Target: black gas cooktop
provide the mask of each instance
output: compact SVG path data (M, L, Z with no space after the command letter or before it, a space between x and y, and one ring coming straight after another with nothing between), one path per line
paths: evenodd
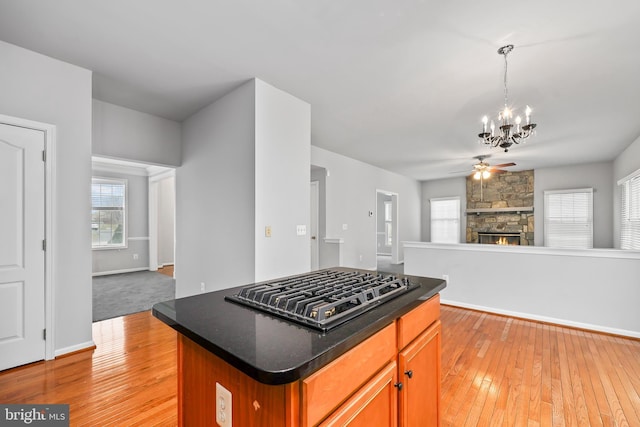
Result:
M224 299L265 312L323 331L329 330L406 292L419 288L418 284L411 283L407 277L400 278L395 276L376 273L352 271L322 270L316 272L260 283L244 287L236 294L226 296Z

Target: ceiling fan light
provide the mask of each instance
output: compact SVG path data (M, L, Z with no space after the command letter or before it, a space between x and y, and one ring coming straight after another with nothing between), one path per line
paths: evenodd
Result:
M482 177L485 179L489 178L491 174L490 173L488 170L484 170L482 173Z
M474 179L478 180L480 179L482 175L480 171L476 171L478 172L475 172L473 176L474 178Z

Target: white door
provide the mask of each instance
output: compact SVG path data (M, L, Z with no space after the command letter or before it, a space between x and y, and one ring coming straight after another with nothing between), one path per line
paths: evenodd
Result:
M319 267L319 255L318 232L319 195L318 181L312 181L310 185L310 235L311 271L317 270Z
M42 153L45 147L45 132L0 123L0 370L44 359L45 355L44 329L45 325L45 255L42 241L45 237L45 166Z

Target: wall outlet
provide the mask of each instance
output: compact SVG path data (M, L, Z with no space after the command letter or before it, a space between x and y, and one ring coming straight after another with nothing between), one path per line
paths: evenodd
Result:
M449 275L445 274L443 274L442 277L443 281L444 279L448 286L449 282Z
M342 224L342 230L347 230L348 228L348 224Z
M200 289L203 293L206 289L205 284L206 283L202 282L200 284Z
M137 260L139 259L139 255L134 253L133 256L133 260Z
M271 226L266 226L265 229L265 237L271 237L272 233L272 231Z
M231 392L221 385L220 383L216 382L216 420L217 424L221 427L232 427L232 396Z
M359 256L359 261L362 262L363 260L363 256L361 253Z

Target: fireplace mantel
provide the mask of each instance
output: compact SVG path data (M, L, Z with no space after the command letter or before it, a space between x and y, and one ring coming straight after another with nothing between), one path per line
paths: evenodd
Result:
M516 212L514 213L533 212L535 207L531 206L526 206L524 207L515 207L493 208L486 208L466 209L466 214L474 213L478 215L482 213L499 213Z

